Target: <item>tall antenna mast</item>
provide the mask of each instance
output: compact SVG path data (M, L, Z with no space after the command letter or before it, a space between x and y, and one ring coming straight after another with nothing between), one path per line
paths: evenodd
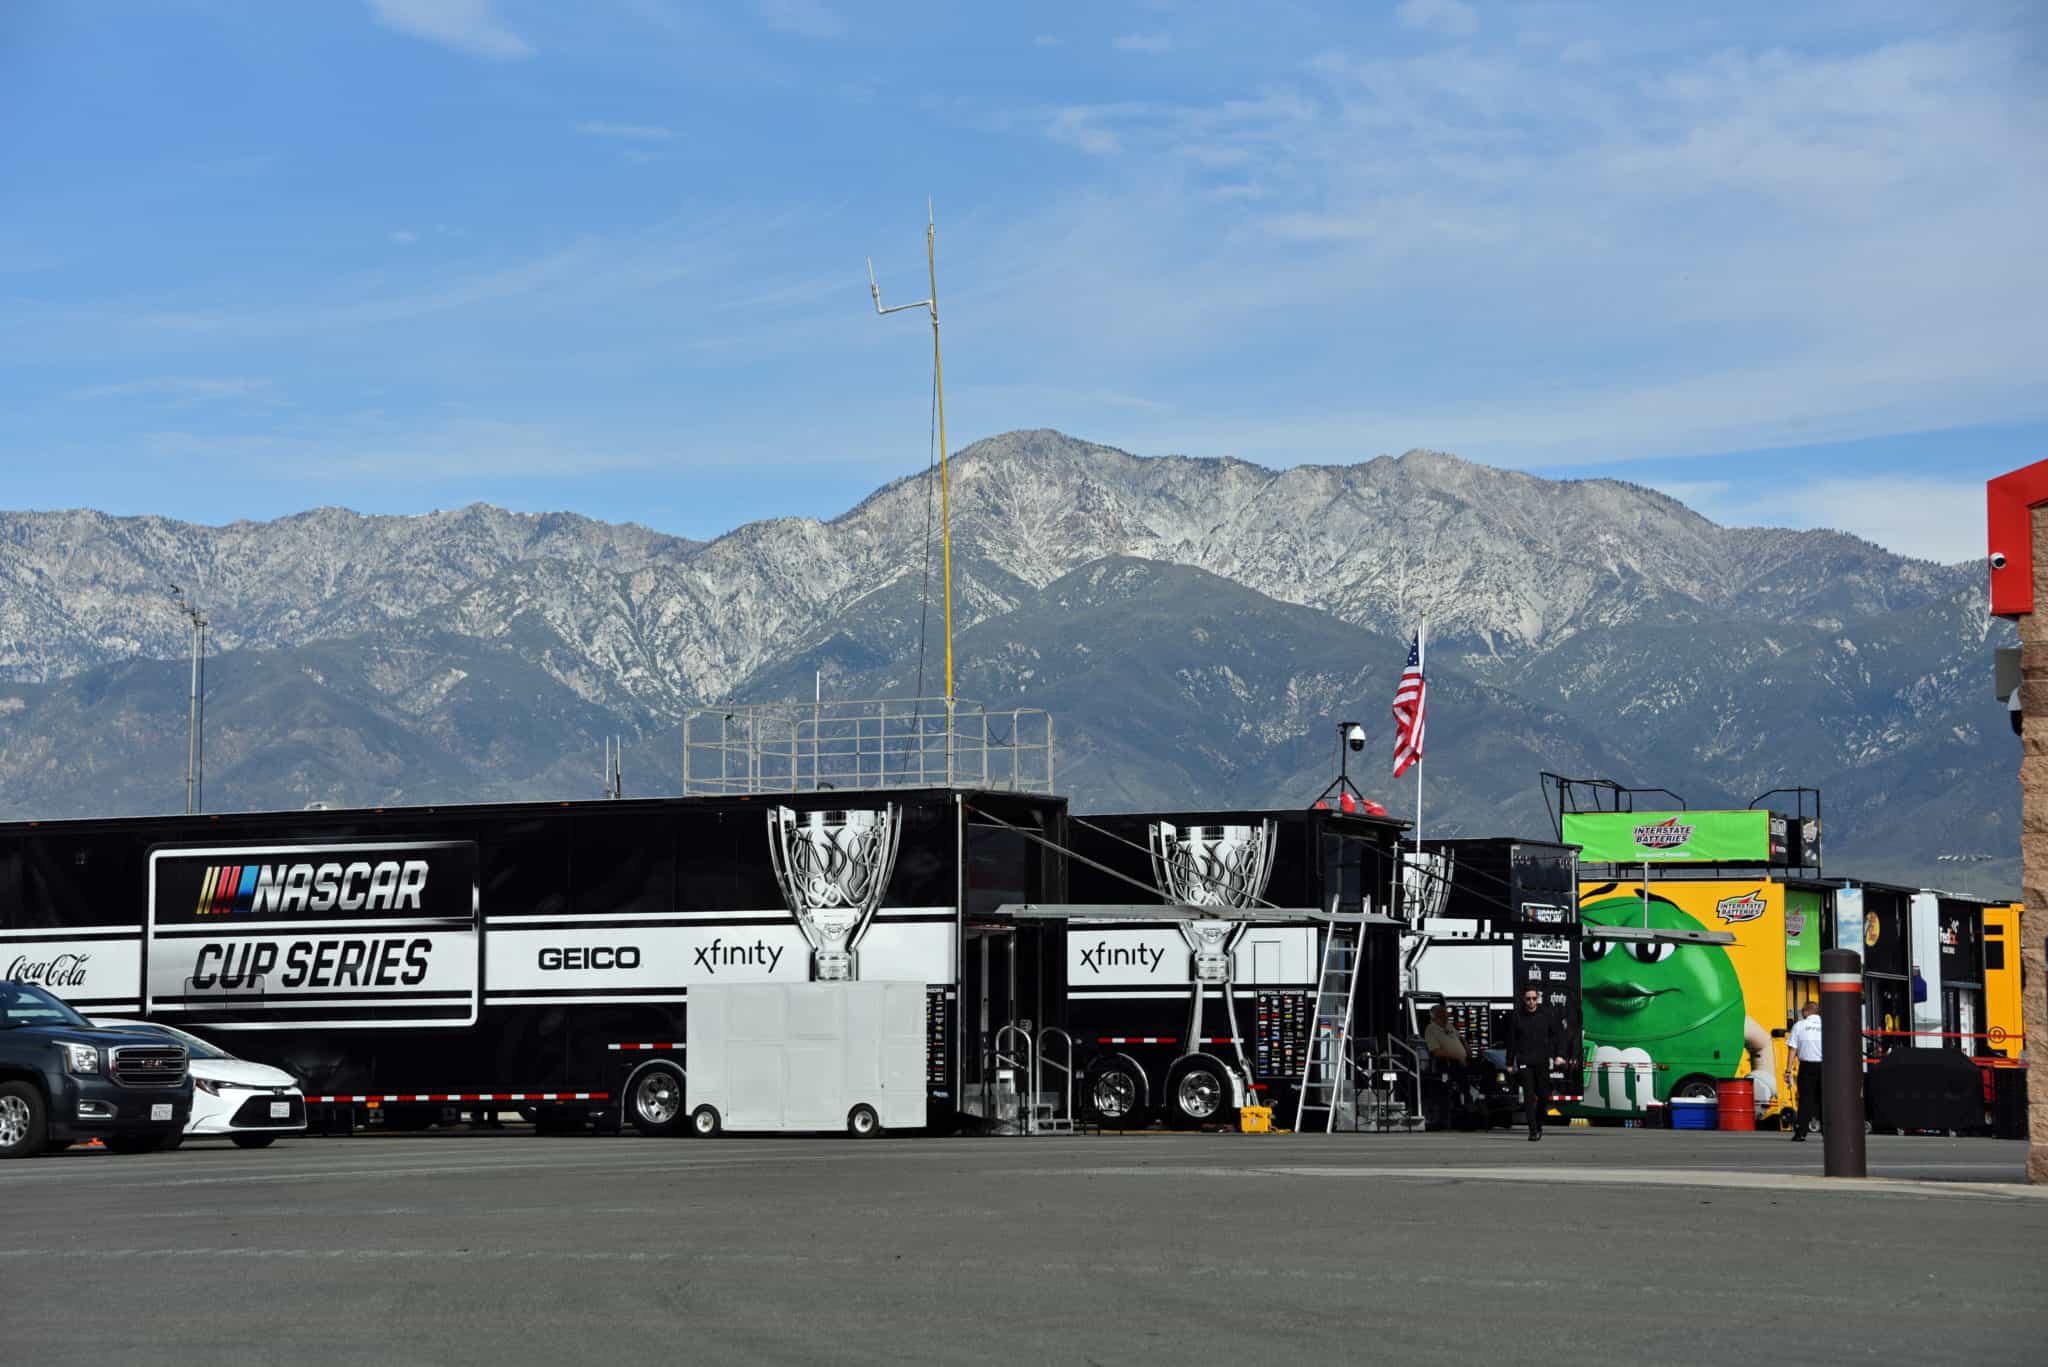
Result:
M931 201L928 197L927 250L930 297L923 301L884 307L870 257L867 261L871 293L878 316L921 308L928 309L932 329L934 354L934 381L941 479L942 539L945 657L945 697L950 711L954 696L954 680L951 577L950 570L950 515L949 474L945 428L939 318L936 299L935 236L935 218ZM948 736L950 745L951 726L949 714Z

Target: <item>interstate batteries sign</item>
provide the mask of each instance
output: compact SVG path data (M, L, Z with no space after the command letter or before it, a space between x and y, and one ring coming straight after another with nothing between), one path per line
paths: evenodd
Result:
M1563 818L1563 843L1580 845L1582 862L1613 864L1671 863L1769 863L1783 859L1782 816L1778 838L1773 840L1773 813L1761 810L1722 811L1566 813Z
M480 955L476 848L466 841L389 842L156 850L151 855L146 987L148 1013L191 1022L251 1029L341 1025L377 1027L471 1024L477 1017Z

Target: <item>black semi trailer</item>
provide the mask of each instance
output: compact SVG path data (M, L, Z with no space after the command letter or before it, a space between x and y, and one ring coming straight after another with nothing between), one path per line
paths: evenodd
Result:
M358 1121L377 1108L391 1125L428 1125L446 1108L532 1107L543 1123L580 1126L609 1115L656 1134L678 1130L686 1114L687 1000L692 984L857 979L924 982L928 993L931 1122L950 1126L963 1083L978 1084L987 1049L988 1002L962 1014L960 970L971 924L1005 900L1061 900L1064 861L1019 829L1059 839L1065 803L1055 798L925 788L891 791L40 822L0 825L0 977L41 984L88 1015L142 1017L229 1036L236 1053L289 1069L303 1081L315 1120Z
M1248 1089L1287 1126L1293 1122L1314 1020L1326 924L1320 920L1125 922L1107 916L1071 920L1064 926L1064 952L1049 966L1078 1059L1077 1108L1085 1121L1130 1126L1156 1116L1176 1128L1235 1118L1216 1111L1215 1101ZM1069 884L1075 906L1156 905L1165 901L1229 908L1313 908L1346 916L1392 913L1400 865L1398 821L1320 809L1125 813L1069 817ZM1377 922L1364 927L1350 1034L1355 1051L1366 1052L1401 1030L1398 927ZM1232 1088L1230 1078L1249 1074L1249 1088Z

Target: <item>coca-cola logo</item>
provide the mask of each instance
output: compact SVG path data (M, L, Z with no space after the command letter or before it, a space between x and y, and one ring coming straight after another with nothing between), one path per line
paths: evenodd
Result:
M9 966L6 977L10 980L34 984L53 989L79 987L85 985L90 954L65 953L46 960L31 960L24 956L17 956Z

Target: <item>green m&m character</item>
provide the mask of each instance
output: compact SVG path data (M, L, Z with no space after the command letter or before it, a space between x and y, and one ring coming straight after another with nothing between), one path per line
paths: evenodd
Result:
M1709 944L1604 940L1596 937L1599 926L1640 927L1645 923L1642 896L1619 895L1582 904L1581 918L1585 926L1581 988L1585 1040L1591 1051L1586 1103L1591 1109L1643 1111L1652 1097L1668 1102L1674 1086L1690 1079L1733 1078L1745 1051L1752 1056L1752 1075L1760 1102L1770 1100L1775 1090L1769 1035L1747 1016L1741 984L1725 947ZM1703 931L1706 927L1671 901L1654 895L1649 898L1648 926L1660 930ZM1711 1095L1698 1081L1680 1091Z

